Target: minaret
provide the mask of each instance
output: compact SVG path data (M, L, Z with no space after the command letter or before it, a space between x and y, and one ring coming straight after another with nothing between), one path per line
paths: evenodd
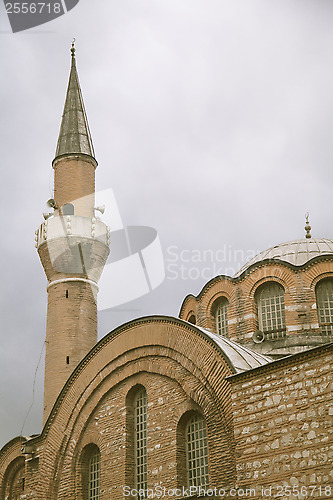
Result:
M54 199L49 200L48 205L53 209L53 213L44 215L45 220L36 232L36 246L49 283L47 288L48 298L46 339L43 424L45 423L56 400L67 379L81 360L97 342L97 307L96 300L98 288L97 284L109 253L109 229L95 214L95 170L97 166L76 68L74 42L71 49L71 68L67 92L55 157L52 164L54 171Z

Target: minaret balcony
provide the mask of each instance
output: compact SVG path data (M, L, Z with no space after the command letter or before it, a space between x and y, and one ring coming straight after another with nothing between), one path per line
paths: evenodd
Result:
M88 239L95 239L109 246L110 234L110 228L97 218L92 218L70 215L65 216L51 216L41 224L39 228L35 233L35 242L36 249L45 242L61 238L65 238L78 237Z
M69 215L61 216L55 215L47 218L36 232L36 246L49 282L56 280L63 279L70 276L78 276L89 279L97 283L107 259L109 252L110 228L98 219L80 216Z

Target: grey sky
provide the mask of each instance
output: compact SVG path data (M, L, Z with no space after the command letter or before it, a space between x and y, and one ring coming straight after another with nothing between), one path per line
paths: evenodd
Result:
M96 173L97 189L113 188L125 224L151 226L159 232L166 261L167 277L161 286L145 297L100 314L99 338L119 324L135 317L155 313L176 315L187 292L197 294L208 279L207 274L238 268L255 253L277 243L304 237L304 214L309 211L313 237L331 237L333 143L331 138L333 127L333 2L325 0L103 0L92 2L81 0L73 10L54 21L26 32L11 34L4 8L0 3L2 214L1 264L0 411L0 446L20 433L24 418L32 399L33 379L45 336L46 306L46 281L34 245L34 232L41 222L46 200L52 196L53 175L51 164L55 151L69 73L71 39L76 37L78 71L99 167ZM43 364L38 369L34 404L23 431L25 435L41 432ZM207 257L218 256L213 263Z

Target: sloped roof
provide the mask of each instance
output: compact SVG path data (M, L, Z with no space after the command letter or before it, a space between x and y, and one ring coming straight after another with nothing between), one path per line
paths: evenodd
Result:
M59 136L57 145L55 159L59 156L74 153L79 153L88 155L94 158L94 151L86 113L83 100L76 67L75 54L75 50L72 45L71 69L62 119Z
M277 245L261 252L258 254L242 267L233 277L236 278L253 265L265 260L278 260L286 262L295 266L302 266L315 257L326 255L333 255L333 240L321 238L311 239L303 239L291 241Z
M217 334L195 325L194 326L215 342L223 352L225 356L229 359L230 363L234 368L236 373L240 373L264 365L273 361L273 359L267 356L257 353L246 347Z

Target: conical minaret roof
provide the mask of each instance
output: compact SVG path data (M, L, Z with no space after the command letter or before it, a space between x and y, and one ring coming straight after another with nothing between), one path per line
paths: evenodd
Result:
M65 155L76 153L86 154L94 158L94 151L83 100L76 67L74 41L71 50L71 68L65 103L62 118L59 136L57 145L55 158Z

